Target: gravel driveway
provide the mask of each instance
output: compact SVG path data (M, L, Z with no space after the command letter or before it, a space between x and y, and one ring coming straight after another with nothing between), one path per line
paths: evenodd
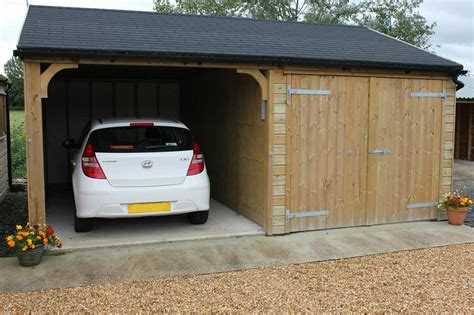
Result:
M170 278L143 282L106 284L79 288L59 289L9 295L0 295L0 312L72 312L85 311L128 312L151 311L160 313L193 311L210 313L287 312L318 312L322 311L339 312L384 312L388 311L399 312L417 311L442 312L474 312L474 285L472 275L474 263L474 244L462 245L379 255L325 262L267 268L208 275Z

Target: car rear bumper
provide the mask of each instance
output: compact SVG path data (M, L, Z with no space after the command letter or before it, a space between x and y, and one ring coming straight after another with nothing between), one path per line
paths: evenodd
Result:
M95 217L106 218L134 217L155 216L169 215L209 210L210 186L206 171L201 174L187 177L183 183L178 185L143 187L114 187L109 184L107 180L87 179L86 181L82 180L79 187L74 186L74 193L77 217L82 218L91 218ZM138 213L128 213L128 204L156 203L160 202L169 202L171 207L170 211Z

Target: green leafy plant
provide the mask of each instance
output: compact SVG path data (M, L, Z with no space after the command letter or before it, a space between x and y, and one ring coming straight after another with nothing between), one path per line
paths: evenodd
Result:
M23 71L23 67L21 61L18 57L13 57L7 61L4 66L4 71L7 77L11 83L11 87L9 92L10 102L10 106L14 108L24 108L24 103L23 78L24 76Z
M23 122L16 126L12 126L11 131L11 157L12 177L13 179L24 178L26 177L26 155L25 148L26 144L25 139L25 133L24 122Z

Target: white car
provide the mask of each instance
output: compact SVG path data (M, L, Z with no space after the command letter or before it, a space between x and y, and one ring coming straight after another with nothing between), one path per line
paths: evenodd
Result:
M159 119L126 119L100 119L88 124L77 142L72 139L66 140L63 145L67 148L79 148L72 162L73 168L72 180L76 211L74 226L77 232L90 231L92 218L116 218L170 215L187 213L190 224L204 224L208 218L210 198L210 185L203 155L187 127L179 121Z

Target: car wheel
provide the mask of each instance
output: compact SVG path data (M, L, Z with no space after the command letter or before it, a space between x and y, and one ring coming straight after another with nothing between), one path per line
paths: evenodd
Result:
M76 216L75 215L74 222L74 227L75 231L79 233L83 232L87 232L91 230L92 224L92 219L88 218L79 218Z
M203 211L188 213L188 219L191 224L199 225L200 224L204 224L207 222L209 213L209 210L205 211Z

